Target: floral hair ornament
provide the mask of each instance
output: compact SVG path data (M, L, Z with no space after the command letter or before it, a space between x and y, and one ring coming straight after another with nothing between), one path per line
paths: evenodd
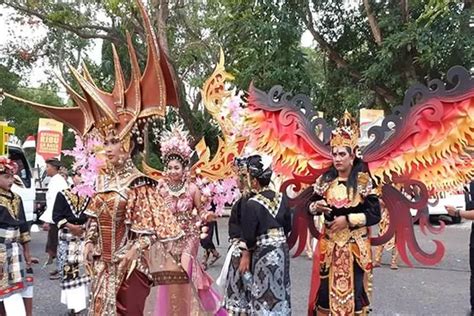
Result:
M95 192L95 182L101 171L106 165L105 158L103 154L104 148L101 138L88 137L84 140L78 135L76 135L76 140L75 147L71 150L66 150L62 153L73 157L75 161L74 160L73 168L75 172L81 175L82 183L73 187L73 192L81 196L85 196L92 197Z
M161 151L162 155L162 159L167 165L170 160L178 160L185 166L188 164L193 152L189 144L189 132L184 130L184 127L182 123L175 123L171 125L170 130L164 130L160 138Z
M18 165L12 160L6 157L0 157L0 174L9 174L13 175L17 173L18 169Z
M341 146L350 148L354 151L358 147L359 133L359 129L357 124L355 120L347 110L346 110L343 117L339 122L338 127L332 131L330 143L330 147L337 147Z

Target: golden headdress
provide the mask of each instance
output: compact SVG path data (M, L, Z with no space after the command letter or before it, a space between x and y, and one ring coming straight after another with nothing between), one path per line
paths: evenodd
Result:
M123 73L117 52L114 45L112 44L115 75L115 83L112 93L105 92L97 87L85 65L82 74L70 66L71 73L81 87L82 95L73 90L68 84L62 81L74 103L74 107L57 107L40 104L19 98L7 93L0 92L9 97L27 104L42 113L64 123L83 136L94 130L104 137L111 127L116 131L118 138L122 140L132 132L141 130L138 124L146 122L151 117L164 117L167 105L178 106L179 102L176 82L170 65L165 55L160 52L160 46L151 25L150 20L143 5L140 0L135 0L142 16L147 40L147 61L145 69L141 74L135 50L130 35L127 31L127 40L131 69L131 77L128 86L126 87Z
M358 146L359 134L359 128L356 121L346 109L343 118L339 122L338 127L332 131L330 143L330 147L335 147L342 146L351 148L353 150Z

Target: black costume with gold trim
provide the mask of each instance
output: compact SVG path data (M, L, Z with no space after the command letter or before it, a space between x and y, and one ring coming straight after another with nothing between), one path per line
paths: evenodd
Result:
M3 299L13 294L24 291L32 282L32 278L27 276L24 253L23 252L23 245L31 240L29 232L29 226L26 220L22 204L21 198L12 192L0 189L0 264L3 268L3 276L0 280L0 299Z
M373 188L372 181L368 173L359 172L357 182L357 192L347 188L347 181L337 178L328 182L323 181L324 175L319 178L314 185L313 201L324 199L332 210L329 214L325 214L326 225L323 231L323 236L319 242L320 268L320 284L316 302L315 310L330 311L332 315L350 315L363 312L365 307L369 305L367 290L364 285L364 277L372 268L371 250L368 232L368 227L378 223L381 217L378 196ZM328 228L330 224L338 216L346 216L350 226L336 233L332 233Z

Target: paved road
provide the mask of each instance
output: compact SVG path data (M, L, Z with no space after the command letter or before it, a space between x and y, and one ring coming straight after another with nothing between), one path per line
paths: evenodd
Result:
M414 269L402 265L398 271L393 271L388 268L389 254L384 254L383 261L385 265L375 270L374 279L373 315L466 315L469 301L469 278L468 245L470 229L470 223L448 226L442 235L423 237L417 226L417 233L420 237L420 246L426 250L433 250L432 238L438 239L444 242L446 246L446 254L443 260L437 267L422 267L415 265ZM35 297L35 315L41 316L66 315L66 308L59 303L60 291L57 281L50 281L47 274L48 270L37 267L35 273L36 280ZM309 289L311 262L308 258L302 256L291 260L292 294L293 315L305 315L307 297ZM46 236L45 232L33 233L32 251L34 255L40 257L43 263L46 257L43 252ZM226 251L227 243L222 241L227 238L226 223L226 218L220 220L221 244L218 249L223 255ZM208 271L215 277L219 273L223 259L221 259Z

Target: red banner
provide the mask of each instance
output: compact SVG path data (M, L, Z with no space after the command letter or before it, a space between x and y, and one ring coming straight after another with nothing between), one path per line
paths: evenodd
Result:
M41 131L38 135L38 140L37 153L41 155L46 160L55 157L60 156L61 152L62 144L62 133L54 131Z

